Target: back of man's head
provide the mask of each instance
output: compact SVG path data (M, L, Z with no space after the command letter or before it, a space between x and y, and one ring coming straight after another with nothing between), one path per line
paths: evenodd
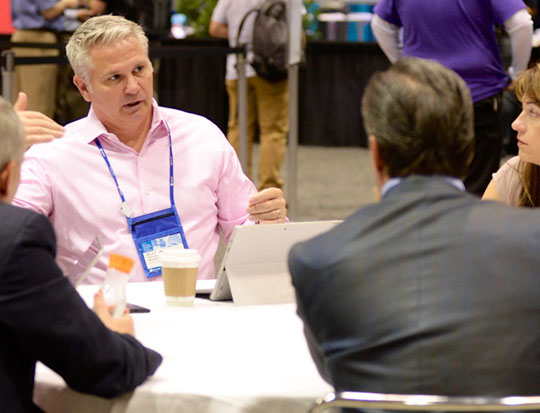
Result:
M0 97L0 202L10 203L17 188L19 181L19 170L23 157L26 143L25 136L25 132L21 123L11 104L6 100Z
M473 107L469 90L465 83L455 72L433 61L408 57L399 61L386 71L377 73L370 79L362 100L362 113L366 132L375 138L378 144L381 157L389 177L397 177L415 174L432 175L437 174L463 178L467 174L468 166L472 157L474 141L473 116Z
M91 68L90 53L92 48L97 45L105 45L115 43L132 36L136 38L148 54L148 39L141 26L121 16L107 15L103 15L90 18L84 23L76 29L66 46L66 53L69 61L75 73L84 79L88 82L89 78L89 72Z
M0 170L3 170L4 168L10 161L21 162L24 154L25 144L25 134L24 129L12 106L8 101L1 97L0 98Z

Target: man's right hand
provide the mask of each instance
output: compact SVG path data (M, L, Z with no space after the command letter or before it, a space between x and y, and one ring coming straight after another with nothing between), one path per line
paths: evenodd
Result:
M36 143L40 143L52 141L53 139L62 137L64 133L64 128L50 118L39 112L26 110L28 99L26 94L20 91L16 102L14 108L25 130L26 136L26 147L27 149L32 145Z
M129 310L126 309L124 314L120 317L115 319L112 317L111 310L106 303L102 290L99 290L94 296L94 304L93 309L97 316L99 317L106 327L113 331L123 334L135 335L133 319L129 313Z

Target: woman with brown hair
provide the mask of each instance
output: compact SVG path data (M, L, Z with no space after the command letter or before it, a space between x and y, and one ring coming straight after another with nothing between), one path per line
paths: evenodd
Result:
M494 200L517 206L540 207L540 67L540 63L535 66L522 73L515 83L515 93L522 106L522 111L512 124L512 128L517 132L518 150L518 156L510 159L495 173L482 198L486 200Z

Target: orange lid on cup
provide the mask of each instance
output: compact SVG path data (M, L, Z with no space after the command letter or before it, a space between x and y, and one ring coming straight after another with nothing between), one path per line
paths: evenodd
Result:
M134 265L134 260L126 256L119 254L111 253L109 257L109 268L114 268L118 270L126 273L130 273Z

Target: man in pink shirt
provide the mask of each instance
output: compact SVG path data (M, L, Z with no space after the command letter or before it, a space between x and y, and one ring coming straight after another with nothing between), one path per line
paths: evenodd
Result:
M132 256L137 262L130 281L144 281L160 274L154 271L156 253L150 249L170 239L178 240L186 247L197 249L202 254L199 278L213 278L215 274L213 260L218 246L220 228L227 240L235 226L251 221L260 223L283 222L286 217L286 203L281 190L273 187L257 193L255 187L244 174L234 151L219 129L205 118L173 109L159 107L153 97L153 70L148 55L148 41L140 26L121 17L108 15L91 18L78 28L68 43L67 54L75 73L74 81L84 99L92 104L88 116L66 126L64 137L45 145L34 146L27 151L21 173L21 183L14 199L14 204L35 210L50 218L58 238L57 262L74 283L81 274L75 271L100 236L104 246L104 254L84 282L99 283L104 279L107 257L112 251Z

